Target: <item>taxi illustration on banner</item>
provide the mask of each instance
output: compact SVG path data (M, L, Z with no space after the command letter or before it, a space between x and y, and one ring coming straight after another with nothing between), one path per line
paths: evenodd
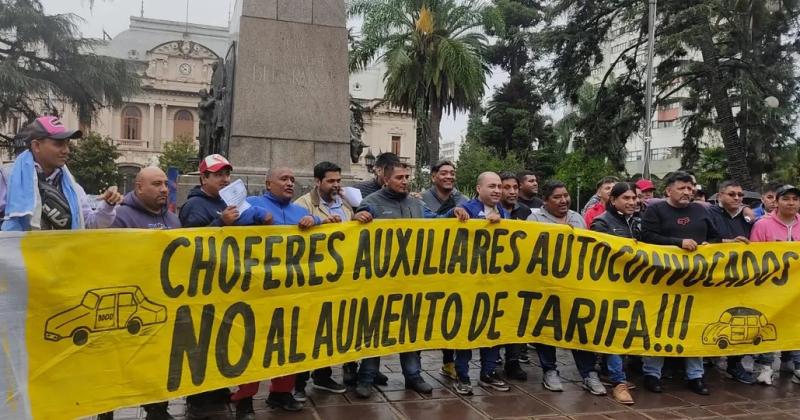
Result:
M767 318L759 311L751 308L741 307L734 307L723 312L718 321L707 325L703 332L702 340L705 345L715 345L724 350L730 345L745 344L757 345L764 341L772 341L777 339L777 333L775 325L768 322Z
M86 292L80 304L52 316L46 322L44 338L51 341L58 341L71 337L74 344L79 346L87 343L89 334L98 332L125 329L132 335L138 334L143 326L166 322L167 315L165 306L153 302L146 298L138 286L114 287L92 289Z

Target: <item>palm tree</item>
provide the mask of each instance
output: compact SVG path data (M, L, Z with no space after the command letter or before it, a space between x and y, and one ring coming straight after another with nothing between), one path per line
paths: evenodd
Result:
M479 0L352 0L348 8L348 15L363 17L361 37L353 45L350 58L351 71L362 69L374 59L383 60L387 68L384 78L386 82L386 100L395 107L409 111L417 118L419 127L417 142L426 146L428 164L438 161L440 125L444 111L464 111L478 105L483 96L489 68L484 58L487 40L481 30L486 25L501 27L499 14Z

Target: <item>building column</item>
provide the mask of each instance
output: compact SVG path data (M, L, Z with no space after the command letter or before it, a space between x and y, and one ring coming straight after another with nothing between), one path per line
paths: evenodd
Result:
M156 139L156 136L154 132L155 104L149 102L149 116L148 125L147 138L150 142L149 147L158 151Z
M167 105L165 104L161 104L161 108L162 112L161 117L161 138L159 144L160 145L167 142ZM161 149L159 146L159 150Z

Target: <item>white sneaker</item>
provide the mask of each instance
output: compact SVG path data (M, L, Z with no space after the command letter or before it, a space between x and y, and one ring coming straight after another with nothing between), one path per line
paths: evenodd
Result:
M597 372L590 372L588 377L584 378L583 384L584 388L588 390L591 394L601 396L607 394L606 388L602 384L599 379Z
M766 385L773 385L773 378L774 372L771 366L759 364L754 364L754 371L758 373L758 375L756 379L758 383Z
M557 370L550 370L545 373L542 383L544 387L548 390L555 392L559 392L563 391L563 387L558 374Z
M796 384L800 384L800 369L795 369L793 373L792 382Z

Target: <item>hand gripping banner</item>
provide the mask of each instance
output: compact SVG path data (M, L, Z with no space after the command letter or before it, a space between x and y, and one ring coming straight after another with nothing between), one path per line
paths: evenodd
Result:
M512 221L491 225L483 221L406 220L387 222L332 224L301 231L293 227L179 229L169 231L111 230L0 235L0 363L1 419L41 419L74 418L120 407L152 402L369 357L424 349L467 349L517 342L537 342L606 353L675 356L711 356L760 353L800 348L800 249L792 243L702 245L694 254L672 247L654 246L565 226Z

